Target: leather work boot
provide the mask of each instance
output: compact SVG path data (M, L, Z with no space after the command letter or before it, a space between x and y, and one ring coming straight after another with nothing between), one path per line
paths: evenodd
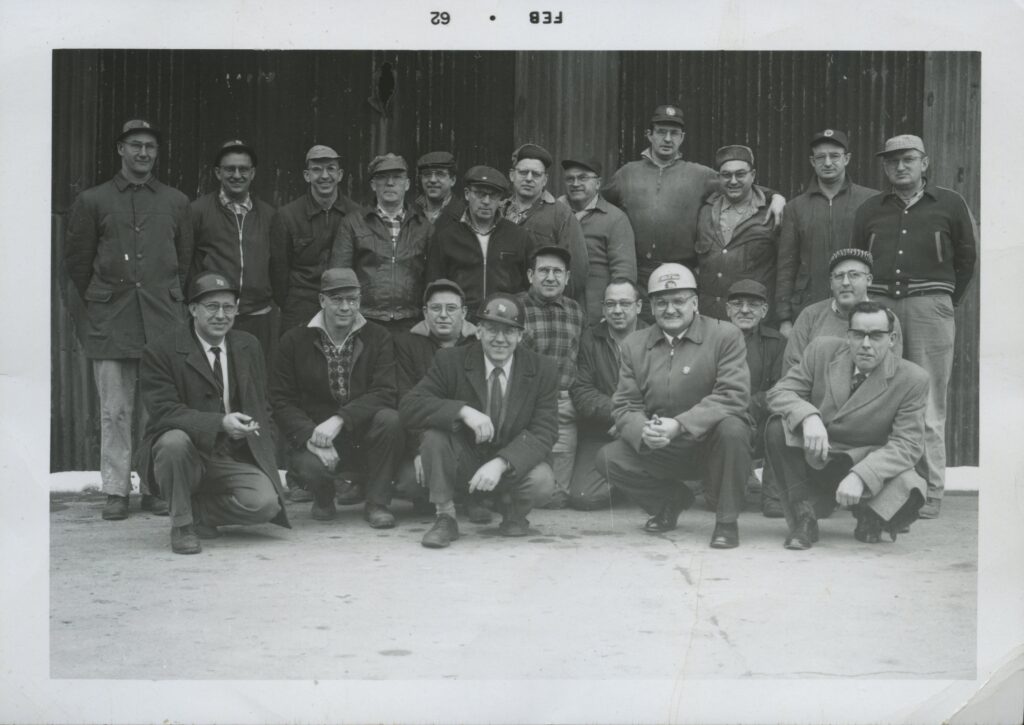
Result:
M802 501L794 505L795 523L784 543L785 548L793 550L806 550L819 540L819 531L813 505L806 501Z
M738 523L722 523L716 522L709 545L713 549L729 549L739 547Z
M309 502L313 501L313 496L310 492L303 488L296 487L288 489L287 497L290 502L296 503Z
M129 501L127 496L108 495L107 499L102 511L102 518L105 520L123 520L128 518L129 512L128 511Z
M172 551L177 554L196 554L202 551L201 543L192 525L191 524L178 527L172 527L171 532L171 541Z
M157 516L169 516L169 509L168 505L164 499L150 494L142 494L140 504L140 509Z
M323 521L328 521L333 520L336 516L337 511L334 498L334 489L332 484L312 492L313 503L311 509L311 516L314 520Z
M459 538L459 532L457 522L453 517L441 513L437 518L433 526L423 537L421 543L425 548L442 548L446 547L453 541Z
M338 506L345 506L357 504L364 500L364 495L358 483L348 479L337 479L335 484L337 501Z
M471 523L476 524L487 524L491 522L493 517L492 512L483 504L481 500L470 497L467 501L465 507L466 516Z
M364 508L364 518L372 528L379 529L391 528L395 526L395 517L384 505L368 502Z
M866 543L880 543L881 539L882 528L884 523L877 513L865 505L859 504L853 508L853 514L857 518L857 522L854 532L854 537L859 541Z

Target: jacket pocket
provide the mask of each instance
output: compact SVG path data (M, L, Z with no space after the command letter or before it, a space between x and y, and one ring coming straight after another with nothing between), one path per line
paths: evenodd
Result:
M109 302L113 295L112 289L107 285L93 280L89 285L85 292L85 300L92 302Z

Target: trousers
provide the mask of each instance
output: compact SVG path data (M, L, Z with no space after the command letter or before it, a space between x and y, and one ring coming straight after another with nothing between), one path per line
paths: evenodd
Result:
M100 468L102 491L107 495L128 496L131 490L131 473L134 436L132 425L136 407L141 409L140 429L144 429L147 416L144 406L139 406L138 381L139 359L97 359L92 362L93 373L98 395L100 414ZM147 495L150 490L144 476L140 475L140 492Z

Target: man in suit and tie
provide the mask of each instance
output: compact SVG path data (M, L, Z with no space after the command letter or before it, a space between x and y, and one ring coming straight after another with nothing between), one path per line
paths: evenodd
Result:
M426 548L443 548L459 537L454 501L456 486L468 489L471 497L494 491L501 497L503 517L499 530L505 536L527 536L529 523L526 516L533 506L552 497L555 479L547 459L557 438L558 371L555 361L519 346L526 316L522 303L510 294L496 293L485 299L478 317L478 343L439 350L426 376L401 400L400 415L406 428L423 431L420 452L425 481L437 511L437 520L421 541Z
M149 416L140 457L140 470L148 472L170 506L172 551L181 555L201 552L200 538L217 538L219 525L272 522L289 528L281 497L283 490L275 460L275 436L266 389L263 354L255 336L231 329L238 310L238 287L219 272L203 272L192 280L188 307L193 320L147 346L143 352L140 374L142 398Z
M766 451L781 488L783 506L790 529L784 545L789 549L809 549L818 539L818 526L810 499L816 489L835 496L837 504L851 507L857 522L853 535L864 543L878 543L884 528L893 539L916 519L925 498L925 481L914 469L922 455L929 379L922 367L893 355L895 315L890 309L866 300L855 305L850 316L846 340L825 336L812 341L797 364L768 392L768 403L773 414L766 431Z

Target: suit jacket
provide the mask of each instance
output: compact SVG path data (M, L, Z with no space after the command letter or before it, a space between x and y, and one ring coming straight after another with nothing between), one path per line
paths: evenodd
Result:
M219 391L206 355L193 335L190 321L144 348L140 370L141 397L149 415L140 454L138 470L147 472L151 482L152 446L162 434L174 428L185 432L203 455L211 455L218 443L227 437L220 426L224 415ZM256 338L246 332L231 330L227 336L229 386L234 386L240 410L259 422L261 436L247 436L245 440L257 465L271 480L280 496L284 492L276 464L276 434L266 389L266 375L262 351ZM282 501L280 513L272 522L284 526L289 526Z
M827 337L812 340L799 363L788 371L767 395L771 412L782 417L788 445L803 448L801 422L810 415L819 414L824 422L832 449L847 454L854 463L852 471L858 474L873 495L877 495L885 482L914 467L923 454L924 419L929 383L927 372L915 364L896 357L891 351L851 397L850 390L854 362L845 340Z
M545 460L555 444L558 434L557 412L558 374L555 361L518 346L514 354L511 377L506 390L504 417L496 432L493 456L503 457L516 472L523 474ZM465 404L481 412L485 411L488 391L482 345L475 342L468 345L438 350L426 375L401 401L399 411L404 426L416 430L433 429L455 432L465 427L459 418L459 411Z

